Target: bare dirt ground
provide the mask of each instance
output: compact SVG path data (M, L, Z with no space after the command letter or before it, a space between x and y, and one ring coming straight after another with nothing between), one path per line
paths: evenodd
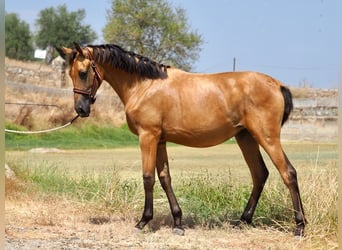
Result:
M63 198L39 197L34 197L6 198L5 210L6 214L6 238L5 249L12 249L323 249L314 245L314 239L307 237L300 239L295 239L291 232L283 232L270 228L259 228L247 227L243 229L235 229L229 226L217 229L208 229L201 227L187 228L184 236L173 235L170 227L162 225L161 218L155 219L151 227L139 233L134 227L135 218L125 215L101 215L82 205L75 203ZM334 245L328 248L333 249Z

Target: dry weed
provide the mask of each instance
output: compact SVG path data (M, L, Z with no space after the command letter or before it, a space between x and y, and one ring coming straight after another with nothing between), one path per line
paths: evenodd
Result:
M30 129L42 129L60 125L69 122L76 114L74 110L73 95L70 88L70 94L65 94L65 89L52 88L37 92L33 89L27 88L21 90L10 86L6 87L6 95L5 116L7 121L12 122ZM125 115L123 111L123 106L119 98L114 91L107 86L100 91L99 92L96 103L91 108L92 115L87 119L87 123L92 123L97 125L112 124L115 126L121 126L125 121Z
M23 106L25 107L21 107L19 113L14 122L19 125L24 126L30 129L33 127L33 119L31 113L32 115L32 109L31 107Z
M134 219L123 220L116 214L109 215L92 212L89 208L62 198L53 198L32 196L29 200L9 200L6 209L6 234L12 243L17 239L21 241L21 246L30 247L36 240L49 249L53 249L52 246L65 247L69 245L68 249L77 249L83 247L87 249L208 249L333 249L337 246L331 241L326 241L326 245L318 244L312 237L307 237L296 240L291 234L271 229L249 228L238 230L229 226L209 230L199 227L186 229L185 236L181 237L171 233L171 228L167 226L160 227L157 231L145 230L138 233L134 228Z
M8 198L14 198L14 199L18 198L23 191L25 187L24 188L24 183L18 179L14 177L8 178L6 176L5 181L5 197Z

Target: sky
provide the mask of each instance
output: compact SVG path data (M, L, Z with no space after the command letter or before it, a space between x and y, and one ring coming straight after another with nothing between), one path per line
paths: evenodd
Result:
M290 86L297 87L302 85L318 88L337 88L342 64L342 0L289 0L285 1L269 0L168 0L173 6L185 9L190 29L201 35L204 41L201 47L199 59L193 64L193 72L211 73L229 71L233 71L233 58L236 58L236 71L256 71L268 74ZM107 14L111 7L112 0L75 0L71 1L63 0L37 0L33 1L15 0L5 0L5 13L17 13L20 19L30 24L31 32L36 31L35 22L41 9L66 4L69 11L85 9L86 13L84 24L89 24L96 32L98 36L96 43L100 44L104 43L102 31L107 22Z

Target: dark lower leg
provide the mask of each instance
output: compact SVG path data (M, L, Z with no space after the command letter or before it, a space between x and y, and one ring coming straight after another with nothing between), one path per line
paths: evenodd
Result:
M294 209L294 213L296 225L295 236L303 236L304 234L304 229L307 222L305 218L304 211L300 195L297 178L297 174L296 171L284 153L288 169L288 172L287 177L288 175L287 181L284 180L285 184L286 184L290 191L291 196Z
M249 224L252 222L252 218L254 214L257 204L261 194L263 188L261 187L257 187L259 188L254 189L254 187L248 202L242 215L239 221Z
M288 188L290 192L293 205L294 212L296 225L295 236L304 236L304 230L306 222L305 215L304 217L304 212L299 190L296 171L288 159L286 155L282 150L280 144L269 147L265 147L266 152L268 153L272 160L274 164L277 168L282 178L284 183Z
M154 181L154 176L143 176L144 185L145 197L145 202L143 214L141 219L136 226L136 228L141 229L143 229L146 224L153 218L153 190L155 179Z
M181 230L176 234L183 234L180 232L184 231L182 227L182 212L172 188L171 183L171 178L169 170L168 158L166 148L166 144L164 143L160 143L159 145L158 143L157 156L157 170L159 179L162 187L165 192L169 202L171 212L173 216L174 220L174 228L179 229Z
M261 193L263 189L264 184L266 180L265 178L265 181L263 181L262 185L254 186L250 197L243 213L241 216L240 221L244 223L250 224L252 221L253 216L258 203Z
M236 137L239 146L242 152L248 166L250 170L253 181L253 189L250 197L243 213L239 221L250 224L256 208L259 199L265 183L268 177L268 171L265 164L259 149L259 145L247 130L243 130Z
M299 191L298 192L294 192L294 194L293 195L291 191L291 195L293 204L293 206L295 209L294 213L296 225L295 233L295 236L304 236L304 229L307 222L305 218L304 212L300 196Z
M181 223L182 217L182 212L174 193L171 186L171 182L170 178L164 177L160 177L160 182L167 196L172 214L174 219L174 227L177 228L182 228L182 221Z

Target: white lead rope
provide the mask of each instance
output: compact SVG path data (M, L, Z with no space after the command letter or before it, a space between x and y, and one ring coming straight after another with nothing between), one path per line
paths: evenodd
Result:
M5 129L5 132L11 133L22 134L35 134L46 133L58 130L66 127L72 124L79 116L80 115L76 115L71 121L61 126L49 129L44 130L32 131L22 131L7 129Z

